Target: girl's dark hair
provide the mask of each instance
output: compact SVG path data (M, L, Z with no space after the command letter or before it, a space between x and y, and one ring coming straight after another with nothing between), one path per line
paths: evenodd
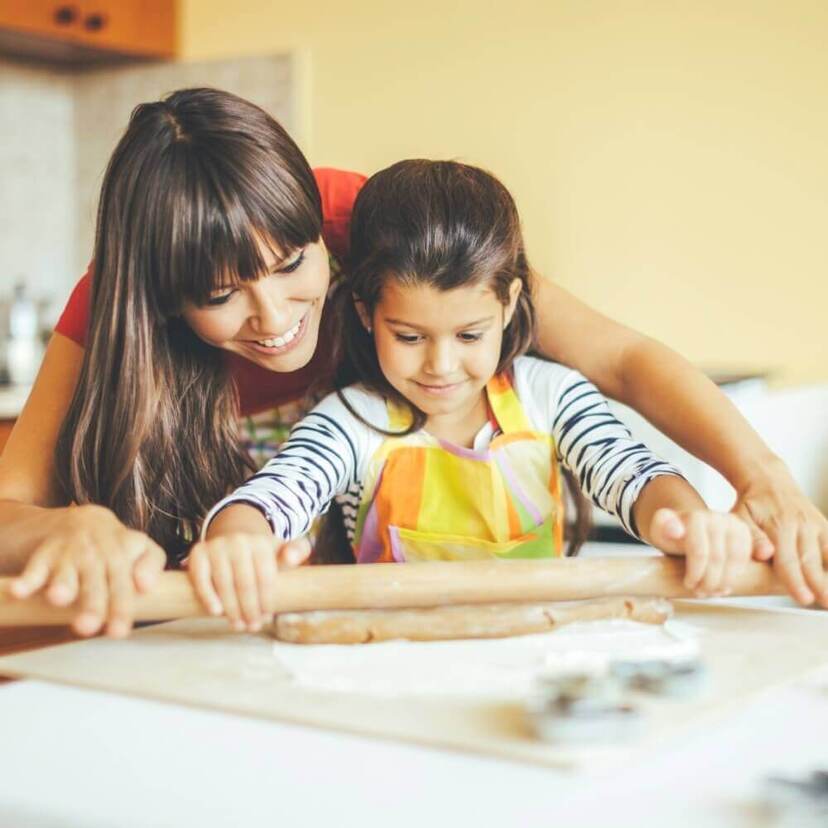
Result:
M98 207L89 325L80 379L58 441L56 461L60 481L72 502L108 505L126 525L146 532L165 548L171 561L179 559L207 510L253 468L238 438L238 394L224 369L223 352L202 342L179 316L187 301L203 305L218 281L257 279L265 267L259 244L273 246L282 256L321 237L321 202L314 176L300 150L277 122L254 104L222 91L203 88L176 91L161 101L138 105L107 166Z
M372 334L365 330L357 312L355 300L372 316L385 284L390 278L403 285L425 284L442 291L470 285L486 284L504 306L508 304L513 280L520 279L521 289L513 315L504 331L497 373L509 371L515 358L529 350L533 342L535 317L531 296L531 271L526 255L517 208L507 188L491 174L479 168L452 161L406 160L395 164L369 178L355 201L351 222L350 251L347 274L334 291L335 313L339 323L336 353L338 394L347 408L360 419L340 389L356 381L384 397L408 407L413 418L407 434L424 426L426 415L398 393L385 378L379 365ZM567 554L574 554L588 532L589 505L565 470L576 511Z
M411 432L422 427L426 416L396 391L384 377L379 365L372 335L361 324L354 300L360 301L370 316L380 299L383 286L390 278L403 285L425 284L442 291L485 283L503 305L509 304L511 283L517 278L523 284L512 319L503 334L498 373L509 370L514 359L531 347L534 327L534 313L531 299L530 278L517 209L509 192L494 176L479 168L451 161L406 160L395 164L369 178L358 195L352 212L348 274L335 293L335 310L342 327L337 350L337 386L342 387L356 381L410 409L412 416Z

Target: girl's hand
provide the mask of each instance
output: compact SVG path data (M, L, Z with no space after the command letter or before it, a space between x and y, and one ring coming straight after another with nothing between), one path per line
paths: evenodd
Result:
M237 532L218 535L195 544L191 549L187 564L189 575L198 596L208 611L214 615L225 614L235 631L258 632L266 621L271 620L274 613L274 587L279 569L294 568L304 563L311 554L311 546L307 537L286 542L271 535Z
M147 593L154 585L166 562L166 556L162 548L142 532L129 529L108 509L94 504L65 508L56 530L34 550L21 574L11 582L11 595L21 599L42 591L50 604L62 607L78 602L78 613L72 623L73 631L84 637L96 634L106 622L106 635L115 638L127 637L132 627L134 590Z
M662 507L654 513L649 532L650 542L663 551L672 554L683 554L686 558L685 586L699 597L717 597L729 594L732 590L736 576L751 559L751 533L746 523L734 515L699 509L684 512Z
M760 480L752 480L740 494L732 511L747 523L753 536L753 557L758 560L772 560L775 572L792 596L801 604L808 605L816 601L828 609L828 520L801 491L786 469L782 466Z

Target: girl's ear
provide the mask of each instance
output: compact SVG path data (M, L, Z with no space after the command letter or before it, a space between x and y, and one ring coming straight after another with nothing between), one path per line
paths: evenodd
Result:
M355 308L363 326L369 334L372 330L370 316L364 302L357 297L355 293L352 296Z
M523 284L520 278L514 278L509 287L509 302L505 308L503 329L507 327L515 311L518 299L523 288Z

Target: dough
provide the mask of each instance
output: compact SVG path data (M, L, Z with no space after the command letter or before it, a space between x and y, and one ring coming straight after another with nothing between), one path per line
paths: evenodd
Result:
M685 623L670 620L663 624L646 624L625 619L576 622L545 633L484 640L418 641L386 641L367 647L334 644L302 645L273 642L274 657L296 687L312 690L393 698L413 696L436 698L448 696L503 701L520 701L533 691L539 678L564 673L590 671L600 673L615 659L661 659L681 661L697 657L699 650L697 631Z
M272 633L278 640L300 644L356 644L401 639L421 641L478 638L499 638L545 632L573 622L606 619L628 619L651 624L663 624L672 614L672 606L667 599L619 598L537 604L490 604L451 606L425 609L393 610L318 611L280 614L273 620Z

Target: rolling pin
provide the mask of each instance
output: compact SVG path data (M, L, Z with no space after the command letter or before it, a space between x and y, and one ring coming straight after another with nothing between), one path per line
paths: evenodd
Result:
M684 560L675 558L569 558L546 560L489 560L367 565L334 565L298 568L280 573L275 586L274 605L276 613L317 610L408 608L507 602L541 602L579 600L609 596L647 596L667 598L694 597L683 585ZM152 592L135 597L135 619L160 621L208 614L194 593L186 572L164 572ZM24 600L12 598L7 587L12 578L0 578L0 626L63 625L69 623L78 611L72 607L53 607L40 594ZM741 572L734 586L733 595L769 595L786 593L767 563L750 562Z

